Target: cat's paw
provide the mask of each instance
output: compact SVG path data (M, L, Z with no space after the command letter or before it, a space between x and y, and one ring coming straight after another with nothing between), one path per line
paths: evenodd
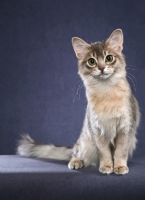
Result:
M72 160L74 161L70 161L68 165L68 168L71 169L78 169L83 167L84 165L83 166L83 161L81 160Z
M129 168L126 166L117 166L119 167L114 167L114 173L122 175L127 174L129 172Z
M108 165L109 166L101 166L99 169L100 172L106 174L107 174L113 173L113 167Z

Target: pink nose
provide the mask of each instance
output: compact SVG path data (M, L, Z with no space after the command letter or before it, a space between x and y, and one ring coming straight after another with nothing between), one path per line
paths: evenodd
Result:
M104 67L99 67L99 71L100 69L103 74L104 68Z

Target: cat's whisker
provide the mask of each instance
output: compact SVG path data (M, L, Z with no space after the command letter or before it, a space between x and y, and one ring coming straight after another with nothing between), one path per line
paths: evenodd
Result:
M130 67L133 67L133 69L136 69L136 66L133 66L133 65L128 65L128 64L126 66L130 66ZM135 68L134 67L135 67Z
M136 93L136 87L134 82L130 76L128 74L127 76L132 82L134 86L135 91Z
M78 85L77 91L73 100L73 104L75 101L76 97L79 93L79 91L81 88L83 84L82 82L80 85L79 83L79 87Z
M137 81L135 77L135 76L128 72L127 72L129 75L133 77L137 84Z
M138 70L130 68L127 67L126 69L130 69L136 71Z
M83 86L83 82L81 86L80 85L79 95L79 99L80 101L80 97L81 91L84 85Z
M81 82L82 82L82 80L78 80L80 81L76 82L72 88L73 90L75 86Z

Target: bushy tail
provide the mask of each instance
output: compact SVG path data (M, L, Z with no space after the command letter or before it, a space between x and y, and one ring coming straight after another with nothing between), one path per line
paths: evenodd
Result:
M58 147L51 144L49 145L39 144L34 141L29 135L22 135L22 138L19 142L17 150L17 154L22 156L31 157L44 158L48 159L65 160L70 160L71 158L72 152L72 148L66 147Z

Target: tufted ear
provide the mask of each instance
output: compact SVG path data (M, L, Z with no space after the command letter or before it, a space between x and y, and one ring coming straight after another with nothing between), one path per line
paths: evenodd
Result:
M72 40L72 45L75 52L77 58L81 60L83 60L90 47L90 45L86 43L86 42L81 39L77 37L73 37Z
M113 49L119 53L122 51L123 47L123 33L121 29L116 29L110 36L106 42L107 46L112 49Z

